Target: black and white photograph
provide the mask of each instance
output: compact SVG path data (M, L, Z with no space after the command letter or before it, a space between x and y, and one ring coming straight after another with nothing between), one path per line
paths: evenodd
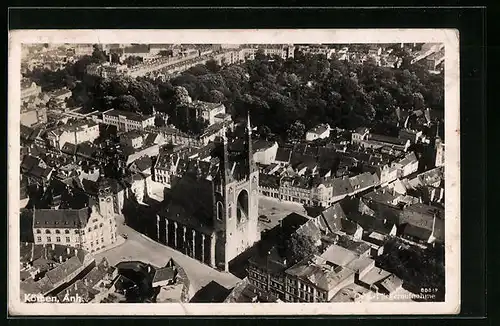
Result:
M453 30L307 30L17 31L9 36L9 309L20 315L109 314L201 315L302 314L420 314L459 313L460 301L460 229L458 32Z

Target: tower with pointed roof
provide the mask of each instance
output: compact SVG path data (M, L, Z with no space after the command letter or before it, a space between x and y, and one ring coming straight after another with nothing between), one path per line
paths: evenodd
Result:
M439 135L439 121L438 121L436 129L436 134L434 143L435 155L435 166L437 167L444 166L444 152L445 148L444 143Z
M113 196L110 183L101 175L98 182L98 197L99 213L106 219L114 218L114 209Z
M228 142L224 128L221 139L221 160L219 172L214 181L214 209L213 216L214 234L216 238L215 255L216 267L228 270L229 262L250 247L261 238L257 227L258 217L258 171L253 160L250 116L247 116L246 135L243 139L237 139L231 143Z

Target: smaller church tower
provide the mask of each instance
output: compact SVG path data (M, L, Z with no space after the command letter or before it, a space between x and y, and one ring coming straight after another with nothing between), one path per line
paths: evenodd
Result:
M113 196L109 182L102 176L101 176L98 183L98 191L99 211L102 216L107 219L114 217L114 209Z
M445 157L444 152L445 148L444 147L444 143L439 135L439 124L438 122L436 129L436 133L434 145L435 155L435 166L437 167L444 166L444 159Z

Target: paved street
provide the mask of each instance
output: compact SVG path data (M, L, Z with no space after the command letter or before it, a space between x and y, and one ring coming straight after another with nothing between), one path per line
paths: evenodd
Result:
M297 203L289 202L281 202L278 200L264 197L260 196L259 199L259 216L264 215L268 217L271 221L267 223L259 220L259 228L261 231L272 228L279 224L279 221L291 213L295 212L300 214L307 215L306 211L302 205Z
M160 267L164 266L172 257L178 264L184 268L189 278L193 284L194 289L198 290L213 280L231 289L239 280L237 277L229 273L219 272L171 248L158 243L152 240L123 224L123 217L117 216L117 222L119 234L127 233L127 239L124 244L99 254L95 255L97 260L101 260L105 256L113 266L121 261L127 261L136 260L151 264Z

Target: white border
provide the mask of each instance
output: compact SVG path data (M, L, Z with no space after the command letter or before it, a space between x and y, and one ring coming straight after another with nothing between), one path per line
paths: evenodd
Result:
M8 157L8 258L8 309L10 315L232 315L349 315L456 314L460 309L460 164L459 73L459 36L457 30L447 29L328 29L262 30L60 30L16 30L9 33L9 67ZM156 304L32 304L20 302L19 243L19 220L20 112L20 67L22 43L194 43L227 44L292 43L402 43L432 42L445 44L445 138L446 142L445 159L445 239L446 293L444 302L430 303L375 302L371 303L311 303L247 304L243 303L229 304L182 304L178 303Z

